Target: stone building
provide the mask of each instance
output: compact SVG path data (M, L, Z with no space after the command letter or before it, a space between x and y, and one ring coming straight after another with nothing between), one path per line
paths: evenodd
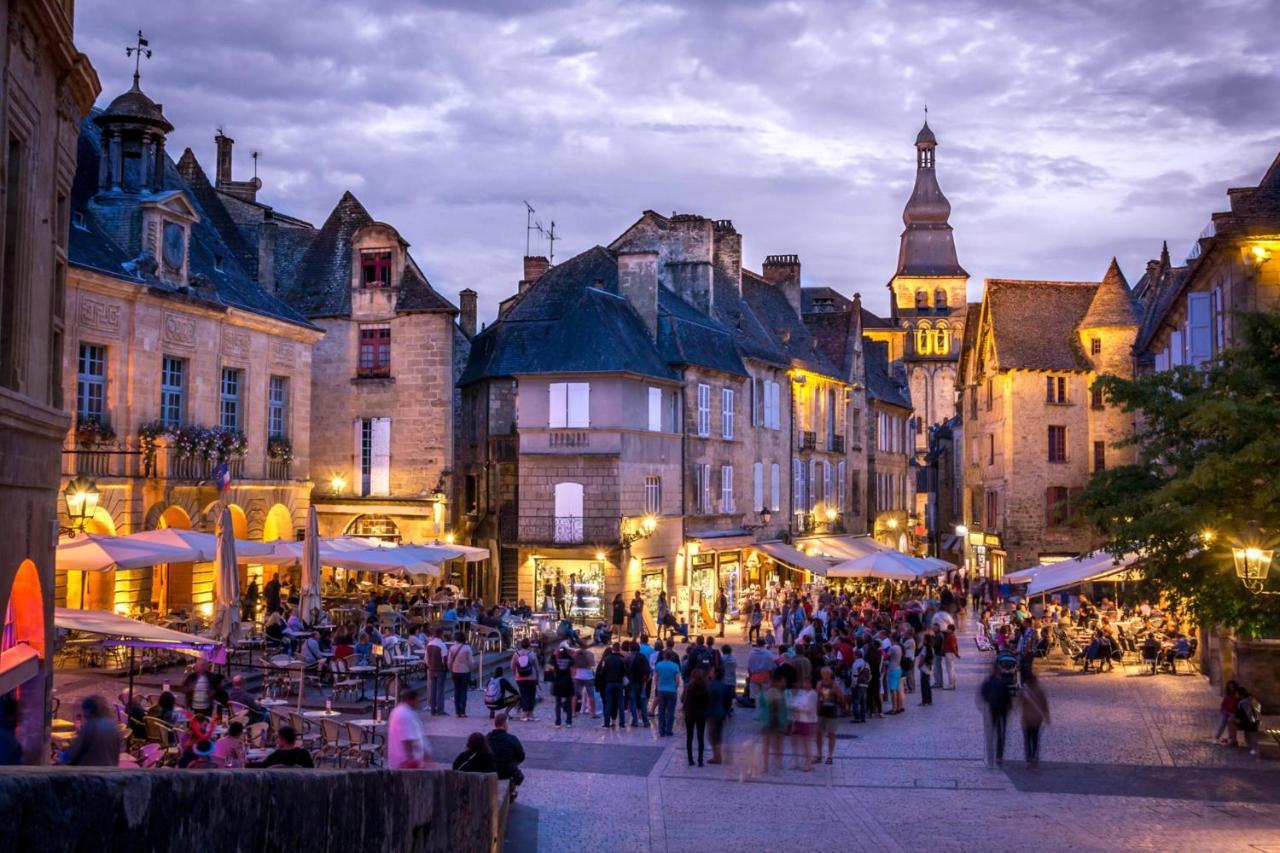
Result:
M177 165L165 153L166 135L173 129L160 107L142 91L136 74L133 87L83 122L67 219L70 232L63 375L64 397L75 418L63 444L63 477L91 477L102 497L87 531L120 535L163 526L212 530L219 506L229 504L238 537L256 539L293 538L304 521L310 490L309 430L312 350L322 331L258 285L222 201L188 150ZM140 607L209 612L213 591L212 564L178 564L147 569L96 573L58 572L55 596L59 605L131 612ZM218 488L219 464L225 464L230 488Z
M1134 349L1139 372L1161 371L1183 364L1200 365L1231 344L1237 336L1238 313L1273 310L1280 305L1280 211L1280 157L1275 158L1257 186L1228 189L1230 210L1215 213L1182 266L1172 265L1166 243L1158 258L1149 262L1134 291L1143 309L1142 326Z
M901 365L890 362L887 343L879 341L869 341L865 344L867 395L870 406L867 430L868 507L870 531L877 540L904 553L914 553L916 539L921 534L911 525L916 486L911 420L912 406L908 387L902 375Z
M464 377L459 464L467 484L475 483L474 541L500 549L503 596L538 600L547 581L590 578L592 604L640 590L651 601L665 588L680 611L705 619L720 587L736 602L739 591L791 568L762 545L791 535L865 530L862 502L851 497L866 467L862 443L844 440L851 425L862 425L860 313L845 322L837 367L802 320L799 260L794 256L769 256L762 275L742 269L740 236L729 222L690 214L665 216L648 211L607 248L597 247L549 270L530 258L518 294L505 302L497 323L478 336ZM648 520L653 534L636 538Z
M964 522L969 529L975 570L996 579L1008 571L1075 556L1096 544L1090 530L1080 523L1071 503L1094 472L1133 461L1134 449L1117 445L1133 433L1133 417L1110 404L1091 386L1099 375L1133 376L1132 350L1139 328L1138 304L1114 259L1101 282L1078 282L987 280L976 331L965 339L963 394L966 505Z
M67 330L65 299L71 188L80 123L100 89L95 70L73 42L73 3L44 0L6 2L0 4L0 64L3 68L0 131L3 140L3 206L0 210L0 504L0 609L4 621L0 641L0 695L14 693L21 706L21 722L17 732L29 763L47 761L48 699L52 683L54 555L58 524L60 449L69 421L63 410L62 349Z
M443 540L448 532L454 446L454 382L458 350L466 350L467 340L455 321L459 311L431 286L400 234L392 225L375 220L353 194L346 192L290 270L275 262L276 289L281 298L326 332L314 350L312 396L320 403L312 411L312 464L317 484L311 500L319 512L322 535L350 534L417 543Z

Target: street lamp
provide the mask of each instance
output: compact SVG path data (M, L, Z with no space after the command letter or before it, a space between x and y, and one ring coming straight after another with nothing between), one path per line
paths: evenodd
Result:
M72 536L83 531L88 521L94 517L100 498L100 494L95 482L83 476L78 476L69 482L63 494L66 511L71 527L60 528L60 533L66 533Z
M652 514L646 514L641 519L636 529L632 531L621 531L620 536L620 544L622 548L627 548L636 541L640 539L648 538L655 533L658 525L658 518Z
M1275 552L1271 549L1265 549L1254 546L1239 545L1232 548L1236 573L1247 590L1253 594L1280 595L1280 591L1268 591L1264 589Z

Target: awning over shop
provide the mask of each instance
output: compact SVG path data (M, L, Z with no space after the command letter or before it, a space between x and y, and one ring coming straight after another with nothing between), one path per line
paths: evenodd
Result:
M222 644L214 638L202 637L131 619L107 611L55 608L55 626L60 629L95 634L105 637L104 644L145 648L165 648L194 650L208 652L222 649Z
M1131 553L1117 560L1107 553L1097 552L1088 556L1050 565L1040 566L1031 580L1027 592L1028 596L1048 593L1090 582L1110 579L1119 580L1119 576L1140 559L1139 555Z
M818 557L810 556L787 544L778 542L760 543L754 546L776 560L799 570L807 571L819 576L826 576L829 563Z
M718 551L738 549L755 545L754 534L744 530L735 530L731 531L713 531L691 532L686 535L686 541L697 544L701 551Z

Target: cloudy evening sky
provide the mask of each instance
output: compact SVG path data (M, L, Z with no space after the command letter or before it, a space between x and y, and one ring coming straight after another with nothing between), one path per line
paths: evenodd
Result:
M951 203L960 261L971 273L970 297L979 298L982 277L1098 279L1114 254L1133 283L1165 238L1177 260L1225 200L1226 187L1255 183L1280 149L1279 0L976 2L818 2L562 0L299 2L80 0L76 37L103 79L101 105L128 87L133 67L123 48L141 26L156 53L143 67L143 87L176 126L168 145L174 158L189 145L212 176L214 129L221 124L236 141L236 178L252 173L251 150L260 150L261 201L320 224L345 189L352 189L374 216L397 226L437 289L452 300L468 285L480 291L482 319L515 287L525 243L524 198L562 235L557 258L609 242L647 208L731 219L744 235L744 261L757 270L766 253L799 253L806 282L861 292L873 310L883 310L914 170L913 144L925 101L939 141L938 178Z

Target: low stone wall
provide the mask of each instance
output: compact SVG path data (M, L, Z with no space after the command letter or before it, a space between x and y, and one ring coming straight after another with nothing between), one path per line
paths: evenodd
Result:
M136 770L105 768L14 768L0 773L0 850L93 851L97 853L168 853L257 853L261 851L305 851L309 853L352 853L356 851L448 851L452 853L498 853L505 830L505 812L499 804L499 784L495 776L440 770L402 771L372 770Z
M1233 639L1231 645L1234 671L1232 677L1260 700L1264 714L1280 714L1280 640L1249 640Z

